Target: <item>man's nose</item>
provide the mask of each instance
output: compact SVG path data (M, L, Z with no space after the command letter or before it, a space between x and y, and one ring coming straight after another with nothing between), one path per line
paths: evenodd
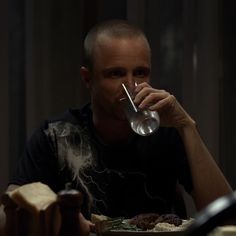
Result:
M127 87L130 91L134 91L135 87L135 82L136 84L135 77L131 75L129 75L128 77L127 75L126 82L125 83Z

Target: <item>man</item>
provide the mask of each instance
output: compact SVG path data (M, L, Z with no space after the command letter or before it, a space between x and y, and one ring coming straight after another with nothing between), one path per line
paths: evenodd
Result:
M151 57L151 50L145 35L138 28L123 21L114 20L103 23L95 27L88 33L84 44L86 63L81 69L81 75L91 95L91 103L79 110L70 110L55 120L47 121L33 134L28 143L24 154L19 164L16 174L10 181L10 188L31 182L40 181L48 185L56 192L64 188L65 182L72 182L74 188L79 189L84 195L84 201L81 218L90 219L90 213L104 214L112 217L119 216L131 217L137 214L148 212L167 213L172 212L176 209L177 185L181 183L192 196L196 205L197 209L201 209L215 199L232 191L229 185L204 144L198 132L195 122L181 106L173 95L163 90L150 87ZM120 100L124 95L121 83L133 88L135 82L139 85L135 88L136 95L134 101L139 109L147 109L159 111L161 126L157 132L147 137L139 136L133 132L124 114ZM85 225L89 225L86 220Z

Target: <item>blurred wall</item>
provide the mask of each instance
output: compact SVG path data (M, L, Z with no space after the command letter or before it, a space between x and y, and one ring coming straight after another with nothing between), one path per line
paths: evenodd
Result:
M233 166L235 153L235 134L236 128L233 120L235 103L234 87L235 69L235 31L233 26L235 3L226 3L222 0L164 0L121 0L117 1L103 0L73 0L69 1L57 0L28 0L24 1L16 0L1 0L0 5L1 28L0 51L0 105L1 111L0 122L2 135L0 141L0 191L6 188L9 174L13 171L27 138L43 119L54 116L68 108L80 106L88 100L88 95L79 75L79 67L83 60L82 45L83 37L91 26L99 21L111 18L127 19L141 26L147 35L153 49L153 85L167 90L174 94L198 123L198 127L209 149L227 176L234 188L236 187L236 179Z
M1 134L0 143L0 194L3 190L8 180L9 171L9 167L8 142L9 137L8 106L9 99L8 88L8 46L7 23L7 0L2 0L0 3L0 112L1 110L0 117L0 130Z
M224 1L222 0L220 6L222 10L221 21L219 22L220 26L220 39L222 46L220 56L222 63L222 75L220 79L220 88L219 95L220 99L219 103L220 109L220 134L219 138L220 146L220 154L219 152L221 168L222 167L234 189L236 189L236 174L235 170L236 166L236 103L236 38L236 1Z

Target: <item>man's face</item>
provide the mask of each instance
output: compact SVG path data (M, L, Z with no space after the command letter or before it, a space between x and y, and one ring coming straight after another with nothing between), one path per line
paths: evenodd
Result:
M92 76L90 83L91 96L93 108L93 111L98 113L103 116L109 116L109 118L117 120L124 120L124 115L120 100L125 95L121 84L123 83L128 87L134 88L134 83L149 82L151 65L150 52L149 48L146 42L143 38L127 38L123 39L111 38L106 38L102 37L96 45L94 52L94 60Z

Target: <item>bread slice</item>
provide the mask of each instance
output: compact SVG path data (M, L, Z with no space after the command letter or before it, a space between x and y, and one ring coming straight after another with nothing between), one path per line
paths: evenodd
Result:
M39 213L39 212L47 209L51 204L56 202L57 198L57 196L50 188L50 187L40 182L36 182L28 184L27 184L20 187L8 193L9 197L20 207L29 211L33 213Z
M96 223L109 220L112 218L109 217L104 215L100 215L92 213L91 215L91 219L92 223Z

